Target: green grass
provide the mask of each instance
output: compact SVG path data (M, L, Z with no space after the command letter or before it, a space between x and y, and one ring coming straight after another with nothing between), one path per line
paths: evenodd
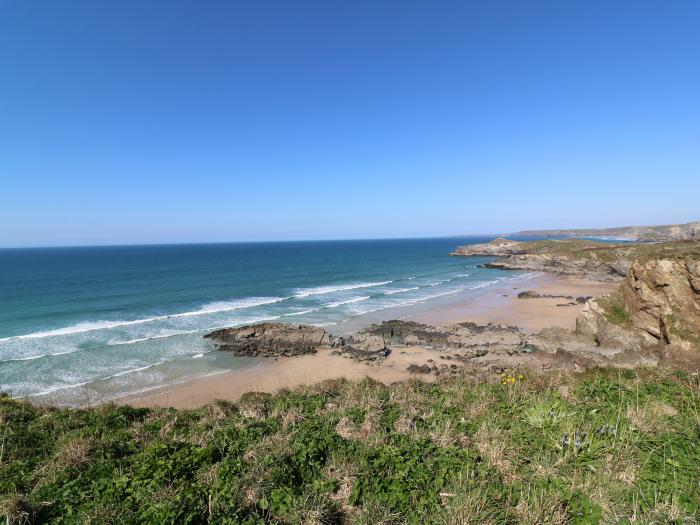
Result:
M629 313L625 307L623 294L621 288L619 288L611 293L596 300L598 304L603 310L607 321L613 324L624 326L631 326L632 319Z
M700 259L700 241L681 241L650 243L635 243L629 242L618 244L579 239L563 239L561 240L546 240L521 242L520 246L527 253L546 253L572 259L586 259L593 258L610 263L623 260L630 261L637 259L642 261L659 258L680 259Z
M143 523L314 524L329 523L384 524L697 523L700 500L700 407L697 378L673 372L601 370L579 375L570 374L520 378L496 384L476 384L457 377L435 383L407 382L386 386L367 380L360 382L333 381L276 395L248 394L238 404L219 402L197 410L152 410L110 405L86 410L41 408L8 397L0 398L0 510L9 523Z

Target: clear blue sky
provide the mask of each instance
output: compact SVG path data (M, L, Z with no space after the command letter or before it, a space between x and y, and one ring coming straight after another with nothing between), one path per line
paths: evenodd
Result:
M700 219L700 3L629 1L398 2L324 1L312 2L0 0L0 246L427 236L557 227L586 227L683 222Z

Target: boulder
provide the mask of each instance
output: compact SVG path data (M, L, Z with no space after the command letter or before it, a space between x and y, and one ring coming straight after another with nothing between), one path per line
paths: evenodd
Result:
M321 347L336 348L342 346L343 340L330 334L321 328L307 325L275 323L261 323L259 324L217 330L206 335L203 337L214 340L220 350L229 351L239 356L264 357L294 356L316 352Z

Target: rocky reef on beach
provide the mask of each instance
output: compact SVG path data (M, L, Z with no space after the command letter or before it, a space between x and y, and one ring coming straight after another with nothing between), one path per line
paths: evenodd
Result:
M318 352L318 348L334 348L342 344L342 339L333 336L321 328L307 325L276 323L261 323L252 325L217 330L203 336L216 342L219 350L231 352L236 356L257 357L289 357Z

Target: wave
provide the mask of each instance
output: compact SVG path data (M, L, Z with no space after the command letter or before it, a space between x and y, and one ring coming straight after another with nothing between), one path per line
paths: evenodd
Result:
M229 301L219 301L206 304L197 310L179 313L132 320L119 320L111 321L103 320L92 322L85 321L66 327L52 330L36 332L15 336L0 338L0 342L15 340L33 339L60 336L141 324L168 319L204 315L260 306L285 301L288 297L252 297L244 299Z
M25 361L29 361L47 357L64 355L74 353L80 351L80 348L74 348L76 349L60 352L48 353L25 357L17 358L0 359L0 363L8 362Z
M67 385L58 387L54 387L46 390L31 394L27 394L27 397L36 397L50 394L55 392L72 388L75 388L89 384L96 380L90 380L84 382Z
M371 298L369 297L371 296L364 296L362 297L358 297L343 301L340 301L324 305L324 308L332 308L348 304L350 304L363 301Z
M162 360L151 364L119 372L106 377L102 378L102 380L106 380L141 371L146 370L159 365L164 364L168 362L168 360Z
M282 315L283 317L301 315L317 311L323 308L324 307L317 307L319 308L315 308L284 314Z
M484 282L468 288L470 290L478 289L486 287L496 283L500 281L498 280L492 280L494 281L490 281Z
M385 285L392 283L394 281L382 281L384 282L361 283L336 286L324 286L312 288L299 289L293 297L300 298L316 295L319 295L341 291L344 291L356 289L373 287Z
M409 288L401 288L393 290L388 290L390 291L385 292L385 295L391 295L399 293L401 293L409 291L417 290L420 288L418 287L413 287Z
M166 338L169 338L181 335L199 332L203 330L198 329L196 330L190 330L177 332L164 335L159 335L140 338L133 339L124 341L108 341L105 343L109 346L116 346L134 344L147 341Z

